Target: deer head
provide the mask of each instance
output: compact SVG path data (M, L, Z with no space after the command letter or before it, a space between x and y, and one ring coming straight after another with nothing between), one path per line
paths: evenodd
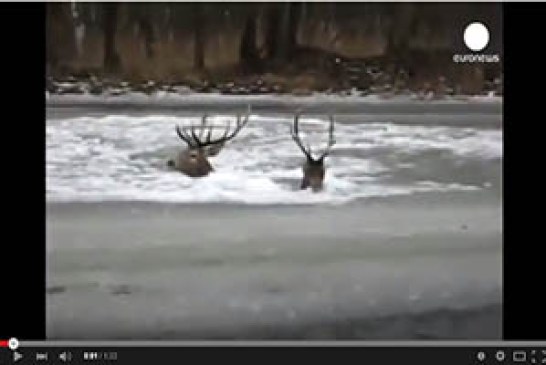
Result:
M181 128L177 125L175 128L178 137L187 144L187 148L180 153L175 160L170 160L167 162L168 166L190 177L202 177L208 175L213 169L208 159L208 157L217 155L225 144L225 143L234 138L247 123L249 118L249 112L243 119L238 113L235 128L230 132L230 122L224 128L224 132L219 138L212 138L212 131L219 127L207 124L207 114L203 115L200 126L190 126ZM195 132L198 127L200 132Z
M322 190L325 173L324 159L329 155L331 148L335 143L333 134L334 130L334 120L333 115L329 117L330 121L329 130L329 136L327 145L321 156L315 159L312 155L311 148L309 145L305 149L299 135L299 114L294 115L294 122L290 132L293 139L304 154L306 158L306 161L303 166L303 177L300 188L303 189L311 188L314 193Z

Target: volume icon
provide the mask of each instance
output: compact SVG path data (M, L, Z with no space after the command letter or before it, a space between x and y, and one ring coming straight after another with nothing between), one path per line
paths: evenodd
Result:
M72 360L72 356L71 352L66 352L66 351L59 354L59 359L63 362L68 362Z

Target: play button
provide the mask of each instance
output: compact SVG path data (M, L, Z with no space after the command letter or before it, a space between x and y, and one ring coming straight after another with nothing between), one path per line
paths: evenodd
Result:
M22 360L23 355L15 351L13 354L13 362L16 362L20 360L21 358Z

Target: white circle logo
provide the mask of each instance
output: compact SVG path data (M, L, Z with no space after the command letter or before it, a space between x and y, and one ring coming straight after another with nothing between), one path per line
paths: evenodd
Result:
M487 28L483 24L478 22L474 22L467 26L464 32L464 41L466 45L470 50L475 51L481 51L486 47L489 42L489 32Z

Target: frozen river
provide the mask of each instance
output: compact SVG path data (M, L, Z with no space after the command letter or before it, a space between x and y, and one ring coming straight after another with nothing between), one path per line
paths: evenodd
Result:
M216 97L160 105L131 100L115 104L63 99L49 101L46 126L48 289L48 335L52 338L237 338L254 339L277 338L376 338L397 339L420 338L500 338L502 250L502 103L491 101L418 102L414 101L369 102L310 99L241 99ZM244 111L249 102L253 107L248 126L211 161L216 171L206 178L192 179L166 169L166 160L183 147L174 130L174 125L198 122L201 112L211 112L210 121L220 125L233 118L236 111ZM308 112L300 122L304 137L318 151L327 139L327 110L336 112L335 144L328 159L325 191L318 194L298 190L303 156L288 134L293 112L298 106Z

